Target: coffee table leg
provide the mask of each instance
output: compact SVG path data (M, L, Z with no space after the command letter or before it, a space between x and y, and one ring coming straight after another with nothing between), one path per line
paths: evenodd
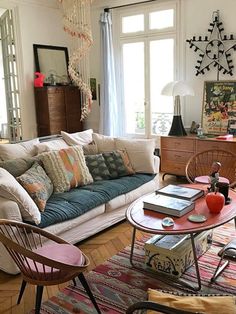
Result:
M194 260L196 272L198 284L198 286L193 288L195 289L193 290L197 291L201 290L201 281L199 268L197 255L196 250L196 248L194 238L194 234L192 233L190 234L191 238L191 241L193 253Z
M136 229L134 226L133 231L132 239L131 246L130 259L130 263L133 267L134 266L133 262L132 258L133 260L133 256L134 246L136 233Z

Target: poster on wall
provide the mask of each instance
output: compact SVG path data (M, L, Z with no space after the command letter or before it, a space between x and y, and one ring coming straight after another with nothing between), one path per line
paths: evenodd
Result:
M222 134L233 133L234 135L234 126L236 126L236 81L205 81L204 84L203 107L202 110L202 124L203 132L207 134L214 134L218 135Z

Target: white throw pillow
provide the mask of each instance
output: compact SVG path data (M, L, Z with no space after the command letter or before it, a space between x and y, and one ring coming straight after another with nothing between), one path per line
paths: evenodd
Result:
M131 163L135 171L135 172L142 173L151 173L151 174L155 173L154 160L155 140L153 139L127 139L117 138L115 139L116 149L125 149L127 152Z
M93 133L92 136L93 139L96 145L97 145L98 151L100 153L106 152L110 152L116 150L115 141L116 140L112 137L103 135L97 133Z
M0 160L4 161L12 159L30 157L36 155L35 144L39 143L39 139L37 138L35 139L34 139L24 142L12 144L4 144L0 145Z
M6 170L2 168L0 168L0 196L14 201L17 203L20 209L21 213L22 216L25 221L33 222L37 224L41 223L41 215L39 210L37 206L26 191L24 189L10 173Z
M46 152L57 150L68 148L70 146L62 139L57 139L55 140L51 140L46 142L40 143L35 145L37 155L38 154L40 154Z
M93 139L92 138L93 129L89 129L84 131L73 133L68 133L64 131L61 131L61 135L68 145L85 145L91 143Z

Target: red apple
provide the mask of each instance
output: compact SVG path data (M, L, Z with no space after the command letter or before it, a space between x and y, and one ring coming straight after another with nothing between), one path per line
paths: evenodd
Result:
M208 207L210 212L216 214L218 214L221 210L223 207L225 203L225 198L223 194L218 192L211 192L206 195L206 203Z

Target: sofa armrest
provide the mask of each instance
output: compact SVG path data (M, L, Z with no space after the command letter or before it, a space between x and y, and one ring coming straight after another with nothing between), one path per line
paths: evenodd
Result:
M160 164L160 160L159 156L155 156L154 154L154 165L155 173L158 174L159 172Z
M20 210L16 202L13 201L2 197L0 197L0 219L7 219L11 220L22 221L22 218Z

